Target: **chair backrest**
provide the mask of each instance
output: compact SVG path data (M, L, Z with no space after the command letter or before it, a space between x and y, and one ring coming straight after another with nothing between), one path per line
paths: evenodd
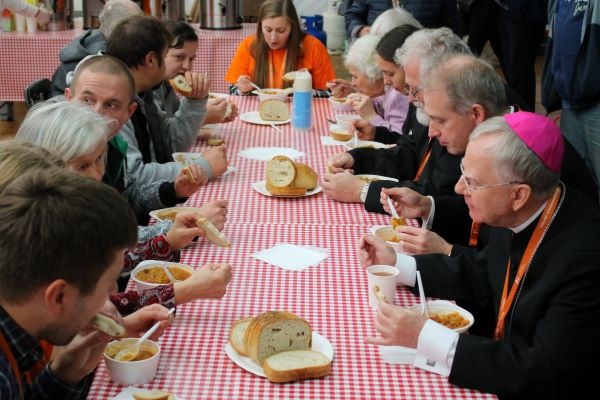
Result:
M44 78L36 81L32 83L26 87L24 92L25 96L25 101L28 108L32 107L36 102L48 100L52 97L52 83L48 78Z

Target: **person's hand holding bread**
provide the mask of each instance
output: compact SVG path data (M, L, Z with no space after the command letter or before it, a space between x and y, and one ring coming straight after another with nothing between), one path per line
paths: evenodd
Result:
M191 242L195 237L202 236L204 232L195 224L198 217L195 213L185 212L178 212L171 228L166 234L166 239L172 251L175 251L181 249Z
M189 197L197 191L204 185L206 184L208 180L205 173L203 171L198 165L190 164L183 168L177 176L174 184L177 197Z
M190 278L174 284L175 298L177 304L183 304L200 298L211 299L219 299L225 295L227 286L230 281L232 276L231 267L229 264L222 263L218 264L208 264L202 267L197 268Z

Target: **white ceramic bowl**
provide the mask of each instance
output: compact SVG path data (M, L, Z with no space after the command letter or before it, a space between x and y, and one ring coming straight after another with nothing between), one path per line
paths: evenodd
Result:
M402 253L401 245L399 241L393 241L392 238L397 238L397 234L395 230L390 226L381 226L373 229L373 234L383 240L384 240L393 247L396 252Z
M131 273L131 278L141 290L153 288L158 286L165 285L160 283L152 283L148 282L138 279L137 274L142 270L163 265L167 267L177 267L187 271L193 274L195 270L190 266L183 264L170 262L166 262L155 260L147 260L140 263Z
M359 119L361 119L361 117L357 115L353 114L340 114L336 115L336 122L347 130L350 130L352 127L352 121Z
M275 99L283 101L287 101L289 95L282 93L284 89L272 88L264 88L260 90L255 90L251 93L258 95L260 102L270 99Z
M158 368L160 353L160 346L155 342L148 340L142 344L141 350L145 349L155 353L149 358L138 361L118 361L106 354L111 354L114 358L114 351L125 347L134 343L139 338L127 338L110 342L105 349L104 354L104 358L110 379L116 383L126 386L135 386L144 384L152 380L156 375Z
M452 329L459 333L464 333L473 325L474 321L474 317L470 312L463 308L449 301L445 300L428 300L427 305L428 311L431 316L435 314L442 314L454 312L458 312L462 317L470 322L465 326ZM421 313L421 304L410 307L409 310L414 312Z
M347 98L336 98L332 96L331 95L328 99L328 100L331 105L332 109L335 111L341 112L348 111L353 111L353 110L352 106L346 103Z

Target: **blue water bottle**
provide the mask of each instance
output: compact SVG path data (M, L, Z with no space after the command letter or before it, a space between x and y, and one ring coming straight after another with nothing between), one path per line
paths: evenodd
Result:
M296 72L293 87L294 89L292 101L292 125L294 129L303 130L310 129L312 116L312 78L309 71L306 69L301 69Z

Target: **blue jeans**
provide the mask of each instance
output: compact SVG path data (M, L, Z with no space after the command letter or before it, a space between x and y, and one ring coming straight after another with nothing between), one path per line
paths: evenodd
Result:
M600 102L595 105L583 110L579 110L563 109L561 114L560 123L560 127L563 134L571 143L584 160L597 185L600 178Z

